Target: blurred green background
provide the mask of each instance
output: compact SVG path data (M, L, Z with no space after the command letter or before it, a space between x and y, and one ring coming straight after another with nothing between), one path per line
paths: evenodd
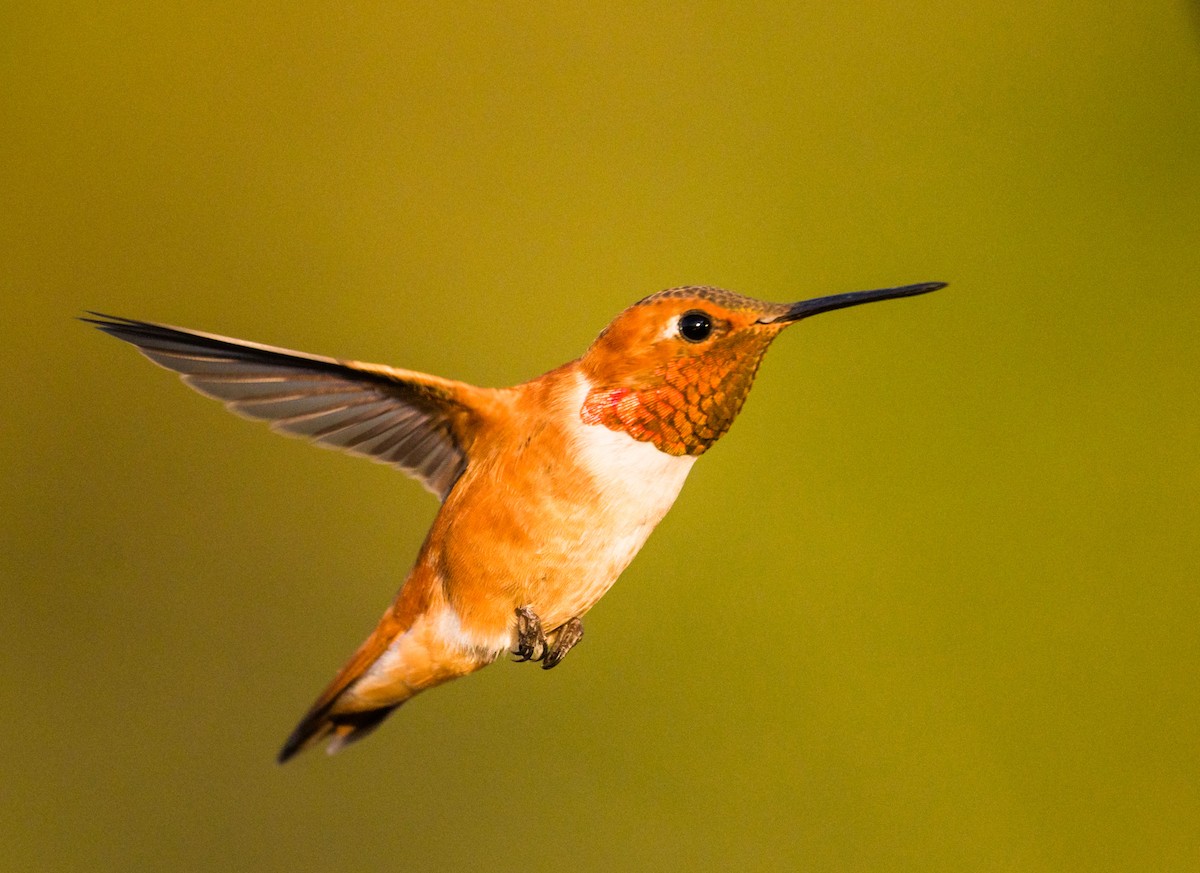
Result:
M1200 409L1200 15L1184 2L1045 3L559 5L328 4L11 4L0 12L0 303L5 377L0 637L6 739L0 752L1 870L798 870L1200 870ZM588 640L554 673L505 663L413 701L367 742L334 759L309 754L281 770L272 756L305 707L363 637L406 572L436 508L429 494L394 471L280 438L225 413L122 345L71 320L85 307L496 385L518 383L577 355L619 309L668 285L708 282L777 301L922 280L952 281L946 292L814 318L776 342L740 422L696 468L674 511L587 623Z

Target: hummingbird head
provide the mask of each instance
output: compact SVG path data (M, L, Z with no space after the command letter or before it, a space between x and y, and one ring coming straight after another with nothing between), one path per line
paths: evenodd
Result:
M848 293L788 304L766 302L717 288L691 286L665 290L643 299L624 311L603 331L579 362L590 386L580 414L584 422L623 431L672 455L700 455L728 430L743 405L762 358L773 339L788 325L818 313L874 301L926 293L944 287L945 283L924 284Z

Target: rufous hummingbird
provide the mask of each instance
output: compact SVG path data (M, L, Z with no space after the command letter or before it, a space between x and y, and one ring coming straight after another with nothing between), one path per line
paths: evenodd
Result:
M785 327L812 315L874 301L925 294L945 286L935 282L848 293L789 304L765 302L713 287L680 287L653 294L618 314L581 357L515 388L485 388L399 368L320 356L170 326L91 313L85 321L134 346L155 363L180 373L185 383L247 417L267 420L275 430L391 465L414 477L443 501L411 572L375 628L304 716L279 753L280 762L325 739L330 753L369 734L396 708L418 692L476 671L506 653L555 667L583 635L581 617L605 594L673 504L695 460L726 432L742 407L767 347Z

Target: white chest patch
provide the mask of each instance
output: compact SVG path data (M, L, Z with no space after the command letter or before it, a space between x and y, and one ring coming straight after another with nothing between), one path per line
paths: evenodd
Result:
M688 455L676 456L663 452L650 443L636 440L624 432L612 430L602 425L586 425L576 413L574 440L581 466L590 474L611 509L622 514L634 527L655 526L673 505L696 458ZM574 410L580 410L591 386L585 378L581 377L578 393L572 400Z
M592 606L611 586L640 550L651 533L673 504L696 458L692 456L672 456L661 451L650 443L637 441L624 432L614 431L602 425L586 425L580 419L573 437L580 467L592 480L592 487L600 500L592 505L590 529L604 532L597 538L584 572L579 574L579 585L573 602L567 606L567 615L580 615Z

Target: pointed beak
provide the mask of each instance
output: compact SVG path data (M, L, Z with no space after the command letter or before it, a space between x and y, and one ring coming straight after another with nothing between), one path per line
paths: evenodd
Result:
M817 298L795 303L780 315L765 317L758 321L762 324L774 324L794 322L821 313L877 301L925 294L946 287L946 282L929 282L898 287L853 292Z

